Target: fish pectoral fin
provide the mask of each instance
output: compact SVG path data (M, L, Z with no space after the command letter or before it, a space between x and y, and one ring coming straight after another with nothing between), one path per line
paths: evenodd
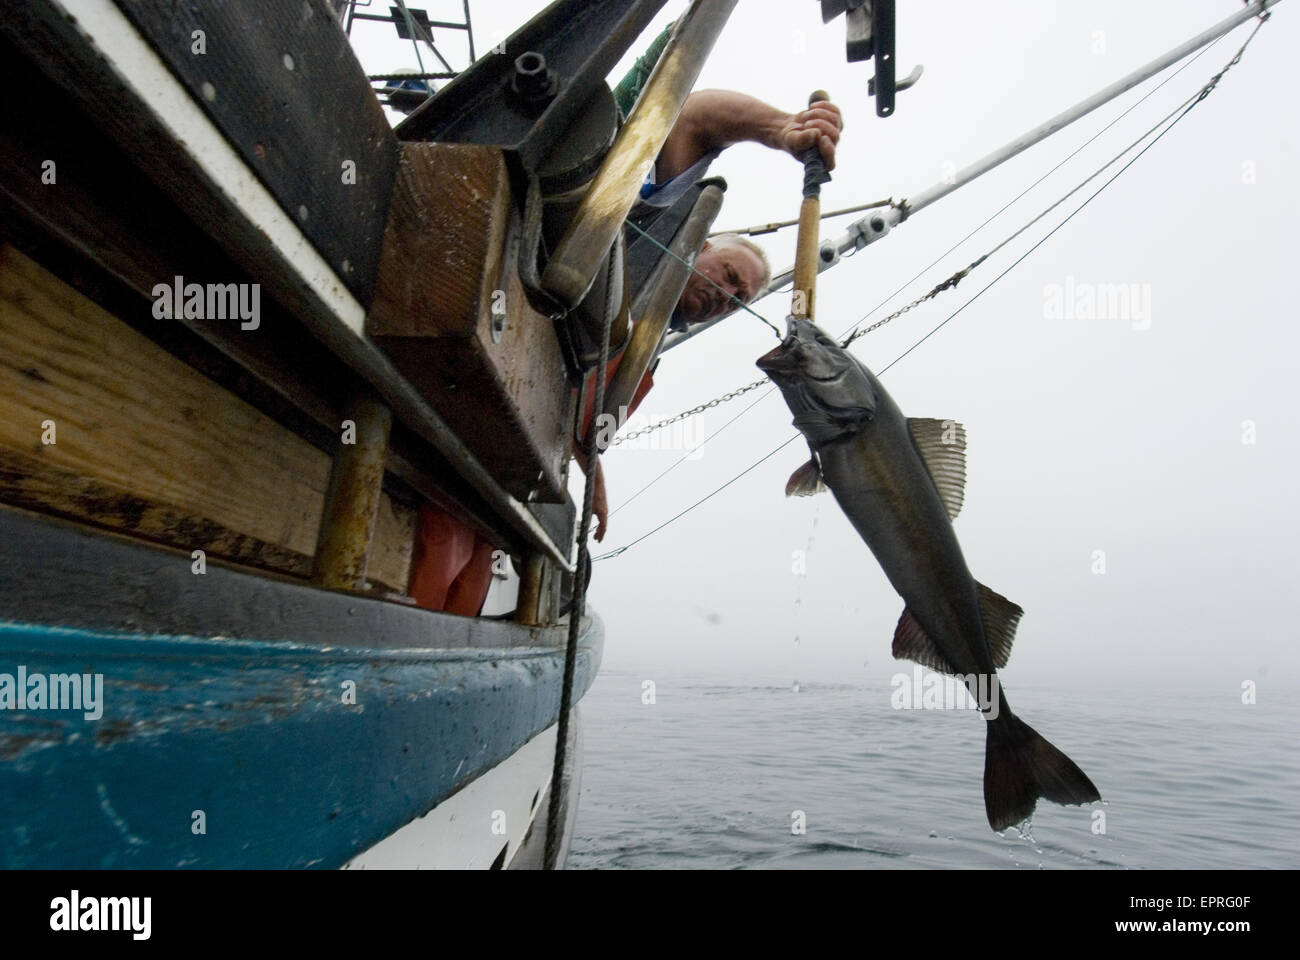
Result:
M828 489L823 479L819 464L815 456L793 472L787 483L785 493L787 497L794 496L804 497L818 494Z
M1018 624L1024 612L1021 607L982 584L977 582L977 587L985 633L991 656L996 667L1003 668L1008 663Z
M957 675L958 673L937 648L908 608L905 608L897 624L892 646L892 654L895 659L908 659L941 673Z
M950 519L955 519L963 506L966 475L966 432L963 425L953 420L942 420L927 418L909 418L907 422L914 444L934 483Z

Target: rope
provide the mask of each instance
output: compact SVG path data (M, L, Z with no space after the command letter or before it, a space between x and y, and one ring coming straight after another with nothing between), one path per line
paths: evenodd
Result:
M727 291L698 269L690 262L681 257L635 223L629 220L627 225L632 227L655 246L685 266L693 273L701 278L725 295L738 306L758 318L774 331L779 339L782 335L781 331L768 319L755 311L745 302Z
M558 869L563 777L566 759L570 715L573 699L573 687L579 638L589 580L590 563L589 539L593 510L598 450L596 429L588 429L582 442L587 471L584 490L582 518L578 534L578 554L573 583L573 593L565 655L561 701L547 818L547 830L544 859L546 869ZM603 410L606 378L604 372L609 363L610 335L613 317L618 311L614 285L610 285L603 326L598 370L600 374L595 377L594 410ZM620 246L616 244L610 247L611 268Z
M1176 111L1177 115L1159 134L1065 218L970 299L913 344L876 374L880 377L945 326L1038 249L1112 184L1212 92L1226 73L1239 62L1246 48L1268 18L1268 14L1262 14L1255 28L1229 63L1211 78L1198 93ZM796 433L731 479L688 507L642 536L615 550L594 558L599 561L617 556L694 510L802 436ZM1113 164L1113 159L1105 165L1102 170ZM1024 233L1024 227L1014 235ZM1085 183L1096 177L1095 173ZM1049 211L1059 205L1059 200Z

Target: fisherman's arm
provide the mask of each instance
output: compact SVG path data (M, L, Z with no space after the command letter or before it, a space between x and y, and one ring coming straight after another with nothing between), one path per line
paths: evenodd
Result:
M785 151L796 157L811 146L819 146L828 168L833 168L835 151L842 127L840 109L828 101L819 101L800 113L788 114L753 97L735 91L704 90L692 93L687 99L658 157L655 173L657 182L664 182L681 173L710 151L724 149L740 142L758 142L772 149Z
M608 509L607 496L603 471L600 456L595 456L593 502L593 515L597 522L594 538L598 542L603 541L606 532L608 520ZM587 461L581 448L575 445L573 454L576 461L585 474L590 472Z
M607 529L608 517L608 507L606 487L600 455L596 455L595 460L593 482L593 515L597 522L595 538L598 542L603 541ZM633 414L653 385L653 368L645 373L615 430L600 439L602 443L608 443L622 426L625 419ZM572 455L585 474L590 473L589 466L581 443L576 442L572 443ZM592 409L588 410L582 426L584 432L592 428ZM607 384L617 367L620 359L615 359L607 369Z

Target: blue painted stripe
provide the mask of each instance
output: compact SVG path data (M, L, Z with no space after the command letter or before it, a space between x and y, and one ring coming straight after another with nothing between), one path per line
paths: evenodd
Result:
M148 636L21 623L0 623L0 672L103 674L103 716L93 721L74 711L0 709L0 863L7 867L337 867L501 761L557 719L564 651L551 646L447 650L338 647L219 638ZM585 693L597 671L604 630L594 616L578 659L575 690ZM193 813L202 810L207 833L193 833ZM344 683L355 683L356 705L344 703Z

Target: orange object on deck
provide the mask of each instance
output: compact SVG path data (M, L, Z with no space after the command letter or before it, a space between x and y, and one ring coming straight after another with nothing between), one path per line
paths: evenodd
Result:
M465 616L477 616L481 610L492 580L493 546L464 524L432 504L426 502L420 509L416 541L408 592L419 606Z
M408 592L419 606L464 616L477 616L480 612L491 584L494 547L461 521L427 501L420 510ZM647 370L628 408L629 415L637 408L653 384L652 372ZM589 429L593 413L594 391L588 385L582 430ZM621 355L610 361L605 372L607 386L621 362Z

